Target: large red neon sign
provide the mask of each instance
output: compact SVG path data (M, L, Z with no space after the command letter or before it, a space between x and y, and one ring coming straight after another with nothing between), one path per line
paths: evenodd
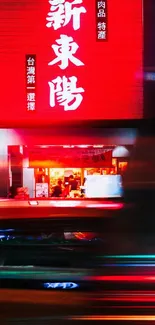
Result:
M1 29L0 38L1 94L0 99L1 114L0 119L1 123L9 121L13 123L18 121L26 123L30 121L35 125L39 123L47 124L56 121L81 120L122 119L139 118L143 116L142 62L143 35L142 30L142 0L119 1L115 0L98 1L100 7L98 11L100 15L104 12L109 16L99 25L101 16L96 17L96 0L50 0L29 2L24 0L20 1L11 0L9 4L3 2L0 12ZM25 57L29 54L36 55L36 87L35 91L36 103L34 111L27 110L25 67ZM104 41L97 41L97 28L106 28L108 38ZM107 10L103 10L102 5L106 2ZM99 33L100 37L104 37L105 33Z

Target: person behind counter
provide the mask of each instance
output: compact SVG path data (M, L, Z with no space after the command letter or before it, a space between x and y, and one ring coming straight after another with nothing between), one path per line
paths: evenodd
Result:
M71 187L69 183L67 182L65 185L64 189L62 193L62 196L67 198L68 196L69 198L70 192Z
M51 196L54 197L61 197L62 195L63 190L62 185L62 181L60 180L58 180L58 182L56 186L54 187L53 192Z
M69 179L70 191L77 191L78 186L78 182L76 180L73 175L70 175Z

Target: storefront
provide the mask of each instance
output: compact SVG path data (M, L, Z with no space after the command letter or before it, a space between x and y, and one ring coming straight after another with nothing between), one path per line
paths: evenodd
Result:
M113 120L113 126L117 128L115 122L121 120L142 119L143 115L143 4L142 0L133 1L132 6L129 1L105 0L83 0L79 1L65 0L51 1L47 0L32 3L29 0L24 11L23 4L19 1L17 7L7 2L0 12L0 16L2 24L0 38L1 47L0 56L2 81L1 88L0 105L1 109L0 126L6 129L0 129L0 197L8 197L10 193L10 188L14 188L12 196L33 198L38 196L52 197L54 189L60 181L65 188L76 180L76 195L90 196L95 195L103 196L108 195L103 189L97 194L101 184L111 184L109 179L115 179L116 193L122 172L127 167L128 153L134 143L134 134L133 130L105 129L105 123ZM114 154L117 147L125 147L125 153ZM96 126L98 122L102 125L101 129ZM10 14L15 23L12 25ZM108 187L113 188L114 184Z

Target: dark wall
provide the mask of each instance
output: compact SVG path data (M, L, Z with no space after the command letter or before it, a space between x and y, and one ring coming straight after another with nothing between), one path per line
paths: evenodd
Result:
M155 73L155 0L143 0L144 6L144 72L149 72ZM155 79L154 81L150 81L145 78L146 74L144 73L144 118L150 118L154 117L155 119Z
M20 155L19 146L8 146L9 150L11 166L12 178L12 183L15 193L16 191L16 189L23 186L23 156L21 153Z
M0 197L7 197L9 189L9 171L8 160L8 156L7 147L5 146L1 146L0 151Z

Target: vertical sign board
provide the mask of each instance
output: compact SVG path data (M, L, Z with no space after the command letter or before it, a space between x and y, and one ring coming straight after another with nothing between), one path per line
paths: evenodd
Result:
M2 0L0 4L0 69L2 78L0 99L1 117L1 124L14 126L15 124L29 126L48 125L55 122L61 123L71 121L86 121L122 119L138 119L143 117L143 39L142 0L44 0L40 1L14 0ZM36 99L36 75L37 77L37 102ZM18 70L14 63L18 61Z
M30 111L35 111L36 107L36 55L26 55L26 102L27 110Z
M97 0L96 1L96 37L97 41L107 41L108 37L108 7L107 9L108 4L108 0L101 1Z

